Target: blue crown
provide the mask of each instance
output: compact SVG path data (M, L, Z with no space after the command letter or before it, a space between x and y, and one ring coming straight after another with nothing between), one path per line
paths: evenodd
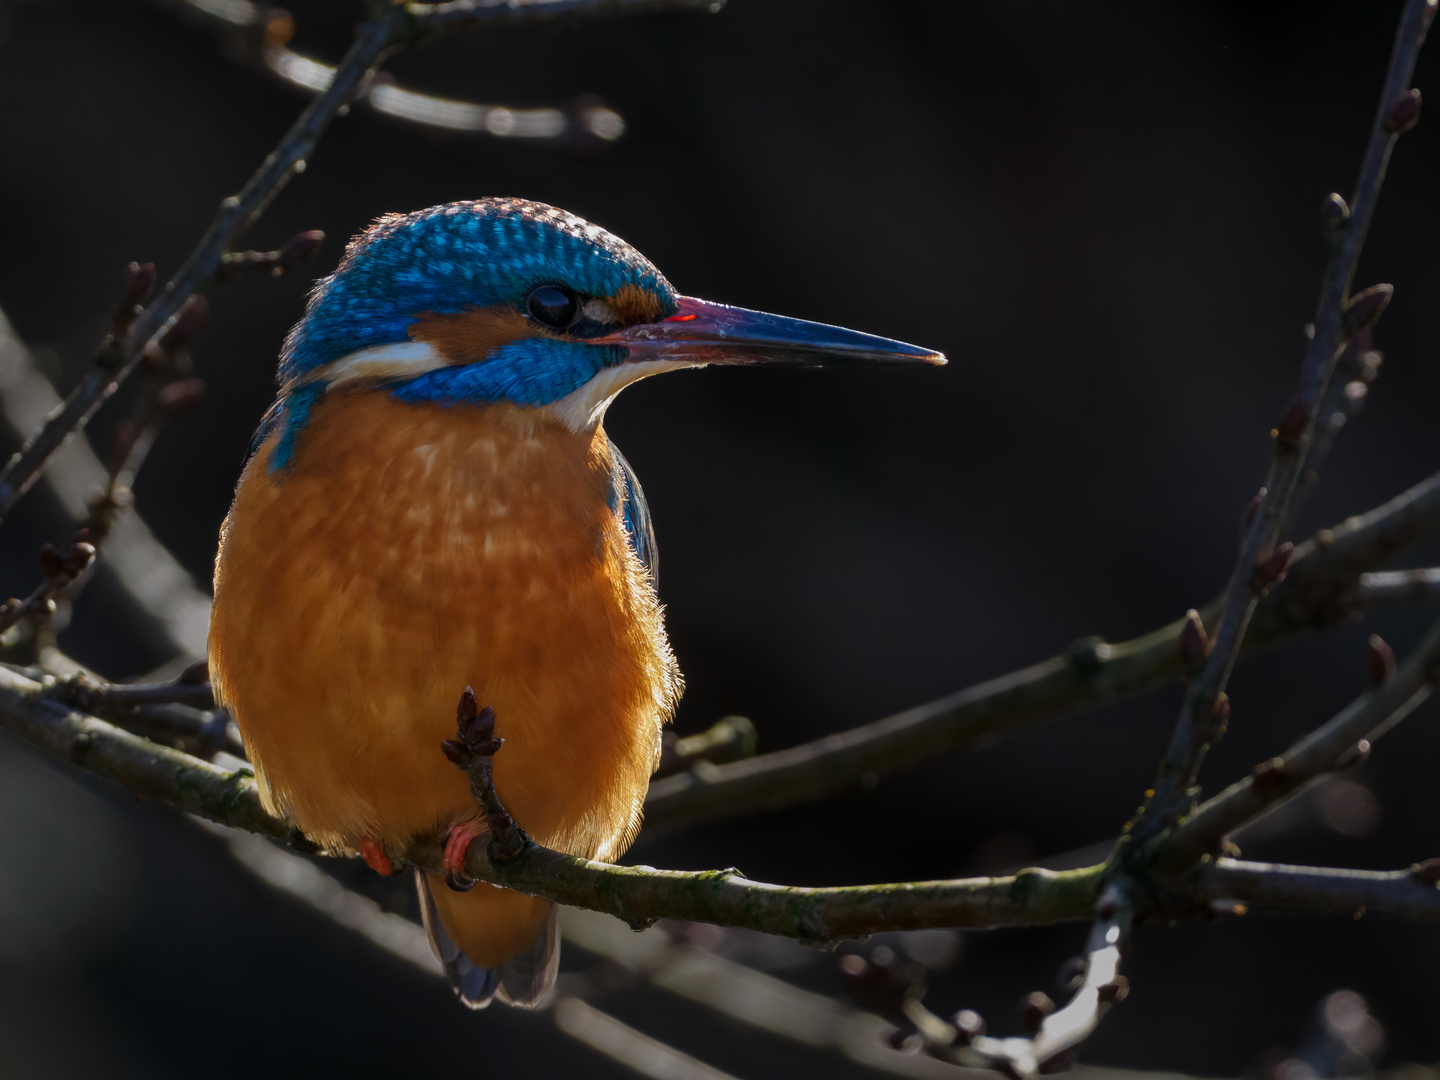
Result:
M537 284L562 283L587 296L610 297L627 284L657 296L663 309L674 310L677 294L661 273L638 251L609 232L555 207L519 199L492 198L448 204L408 214L387 214L350 243L337 270L314 286L303 318L286 337L278 376L282 386L314 369L362 349L408 340L407 329L422 313L453 314L472 308L520 302Z

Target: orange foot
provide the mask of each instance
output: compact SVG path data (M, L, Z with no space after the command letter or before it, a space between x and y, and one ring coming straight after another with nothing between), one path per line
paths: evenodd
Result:
M361 856L370 868L383 876L394 876L397 872L395 865L378 842L368 837L364 837L359 841L358 849Z
M484 835L486 830L480 822L472 820L458 822L453 825L447 837L442 866L447 884L453 891L464 892L474 888L478 882L465 874L464 868L465 857L471 842L478 836Z

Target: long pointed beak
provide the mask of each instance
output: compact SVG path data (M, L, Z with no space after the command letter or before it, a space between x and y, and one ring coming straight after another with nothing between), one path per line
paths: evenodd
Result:
M689 361L698 364L785 364L812 367L836 362L885 365L943 365L948 362L943 354L906 343L825 324L739 308L683 296L676 314L658 322L635 325L602 337L589 339L589 343L619 345L629 349L628 361L664 360Z

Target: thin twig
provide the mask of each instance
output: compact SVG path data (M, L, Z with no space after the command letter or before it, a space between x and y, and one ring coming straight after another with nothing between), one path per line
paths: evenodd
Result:
M960 1064L997 1068L1017 1077L1030 1077L1041 1071L1050 1071L1067 1063L1067 1055L1089 1037L1110 1007L1124 996L1126 984L1119 972L1121 951L1128 937L1133 911L1127 895L1117 885L1110 885L1097 903L1097 914L1086 943L1082 982L1064 1007L1043 1018L1035 1036L999 1038L980 1034L955 1051L952 1058Z
M1217 852L1225 836L1294 796L1320 776L1364 761L1372 743L1427 699L1440 677L1440 622L1436 623L1401 665L1375 687L1279 756L1259 764L1252 774L1208 800L1185 819L1161 842L1160 859L1172 866L1189 866L1206 854Z
M1357 606L1363 607L1426 602L1440 600L1440 568L1365 573L1360 576L1355 595Z
M120 621L154 653L194 658L204 654L208 629L210 599L134 512L111 514L104 559L98 562L96 572L114 576ZM5 422L18 439L34 431L62 402L0 311L0 408ZM86 439L74 438L58 451L43 475L61 510L78 529L93 513L93 493L106 491L111 481L107 468L95 455Z
M727 716L705 730L690 736L678 737L668 729L663 735L661 759L654 775L657 779L706 763L716 765L755 757L757 734L754 723L744 716Z
M1403 128L1395 119L1414 102L1408 87L1429 20L1435 13L1435 0L1408 0L1399 24L1388 71L1349 213L1333 230L1332 252L1321 287L1312 336L1302 369L1299 393L1277 424L1275 452L1266 485L1261 490L1222 603L1208 657L1191 679L1151 796L1138 817L1133 838L1137 843L1163 830L1189 809L1192 787L1206 749L1222 734L1229 711L1224 691L1259 599L1287 570L1292 549L1281 543L1322 405L1335 369L1340 345L1356 331L1371 326L1389 298L1389 286L1378 287L1349 299L1349 290L1393 144Z
M20 498L33 484L50 457L66 439L83 428L98 409L136 369L150 340L165 334L192 296L216 275L230 246L263 212L287 182L313 152L321 133L350 100L375 66L396 46L405 28L406 10L386 5L375 18L362 25L331 86L312 101L240 193L224 200L204 236L157 298L135 320L123 342L102 353L100 360L69 395L62 410L48 420L0 472L0 520L7 516Z
M1157 687L1184 672L1179 639L1186 621L1178 621L1120 644L1088 637L1046 661L889 717L781 751L668 776L652 784L645 808L647 832L774 810L834 796L952 750L986 740L1049 717ZM1425 595L1367 594L1355 584L1363 572L1440 529L1440 476L1439 472L1373 510L1320 533L1297 548L1286 579L1261 602L1245 644L1247 653L1303 632L1334 626L1363 608L1428 599ZM1220 600L1201 610L1201 617L1213 626Z
M204 236L157 298L135 320L126 337L115 349L103 351L94 367L69 395L62 410L50 419L0 471L0 521L33 484L54 452L71 436L83 428L98 409L135 370L147 345L166 331L192 296L214 279L234 241L259 218L293 174L303 169L324 130L361 92L380 63L393 50L447 32L513 22L546 21L566 17L678 10L715 10L719 4L706 0L458 0L440 5L387 4L358 29L354 42L325 88L318 93L240 193L224 200Z
M207 678L204 661L188 669L176 679L165 683L135 683L123 684L101 683L85 678L70 679L61 684L63 699L85 711L103 714L105 710L146 705L177 704L207 710L216 708L212 688Z
M1284 865L1220 858L1202 865L1197 874L1199 897L1217 911L1227 910L1231 901L1259 908L1289 910L1343 917L1374 915L1428 921L1440 920L1440 888L1435 883L1440 864L1433 859L1407 869L1389 872Z
M48 543L42 547L38 560L45 580L24 599L11 599L0 606L0 634L27 618L47 619L55 612L55 598L88 569L96 556L94 547L85 543L76 543L59 552Z

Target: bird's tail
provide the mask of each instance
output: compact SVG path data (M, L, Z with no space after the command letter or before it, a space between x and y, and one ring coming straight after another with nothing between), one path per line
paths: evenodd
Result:
M554 903L481 883L465 893L450 890L442 877L414 870L425 929L432 948L462 1003L473 1009L486 1008L494 997L517 1007L530 1008L540 1007L553 989L558 971L560 935Z

